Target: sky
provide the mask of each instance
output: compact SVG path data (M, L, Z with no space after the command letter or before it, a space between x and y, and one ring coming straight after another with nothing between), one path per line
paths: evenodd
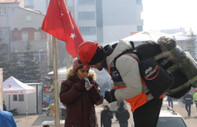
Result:
M197 0L142 0L143 8L142 17L144 20L144 30L158 30L162 29L179 28L181 27L190 28L195 32L197 32Z

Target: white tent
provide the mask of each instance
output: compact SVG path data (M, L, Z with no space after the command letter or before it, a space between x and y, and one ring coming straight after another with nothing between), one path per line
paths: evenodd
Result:
M17 111L19 114L36 113L36 97L35 88L31 86L26 85L28 84L23 83L12 76L8 78L8 79L3 82L3 94L5 102L7 102L7 105L8 109L17 109Z
M138 33L137 33L122 39L120 40L127 41L131 41L138 42L150 40L156 41L162 36L172 37L176 39L178 41L182 41L191 39L189 38L191 37L180 36L172 34L168 34L157 31L143 31Z
M191 39L190 37L182 36L174 34L169 34L158 31L142 31L137 33L136 33L127 37L120 39L120 40L128 42L131 41L135 42L135 44L139 44L143 42L143 41L147 41L152 40L156 42L161 36L171 37L176 39L177 43L178 42L189 40ZM117 41L106 43L108 44L103 44L102 46L109 44L110 44L110 45L118 42L118 39Z

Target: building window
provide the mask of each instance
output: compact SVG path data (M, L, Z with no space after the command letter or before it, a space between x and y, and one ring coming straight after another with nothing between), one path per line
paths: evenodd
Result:
M17 101L17 95L13 95L13 101Z
M73 6L73 0L67 0L67 5L69 6Z
M79 15L78 19L79 17L79 20L95 20L95 12L79 12L78 17Z
M95 0L80 0L78 1L79 5L94 5L95 4Z
M8 30L10 30L6 27L0 27L0 37L3 37L1 38L8 36Z
M39 52L35 52L34 57L35 55L35 60L41 62L41 60L44 60L44 51L42 50L37 51Z
M30 0L24 0L24 5L27 6L33 6L34 5L34 1Z
M143 31L143 26L137 26L137 31L140 32L138 31Z
M80 31L82 34L83 35L96 35L96 27L91 26L89 27L79 27Z
M28 22L32 21L32 19L30 15L27 15L26 18L27 23Z
M142 0L136 0L136 3L140 5L142 4Z
M22 41L28 41L28 32L22 32Z
M7 15L7 9L5 8L0 8L0 15Z
M24 101L24 95L23 94L19 94L19 101Z
M40 32L34 32L34 40L41 40L41 36Z

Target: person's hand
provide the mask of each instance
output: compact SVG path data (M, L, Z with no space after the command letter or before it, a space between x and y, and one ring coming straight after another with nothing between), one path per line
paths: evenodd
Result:
M84 80L80 80L82 81L76 83L75 86L75 87L78 91L82 91L83 90L85 85L85 81Z
M110 103L115 102L113 101L117 101L114 94L115 90L115 89L110 90L112 91L106 91L105 93L105 97L104 98Z
M85 86L86 90L91 90L89 89L93 86L90 82L88 78L84 77L83 79L85 80Z

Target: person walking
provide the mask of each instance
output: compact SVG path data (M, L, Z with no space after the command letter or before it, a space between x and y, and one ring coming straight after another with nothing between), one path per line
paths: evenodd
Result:
M6 111L7 111L7 108L5 104L5 101L3 99L3 110Z
M194 93L193 95L194 103L195 101L196 108L197 110L197 88L196 88Z
M191 113L191 106L193 103L193 98L191 93L189 92L183 97L183 101L185 104L185 108L187 112L189 117L190 117Z
M60 97L60 101L66 106L65 123L64 127L98 127L98 125L95 110L95 106L93 105L98 105L102 104L103 100L103 96L100 93L98 89L98 85L94 79L93 75L96 75L92 73L91 76L89 72L89 67L83 64L79 64L77 58L73 59L73 64L72 68L70 68L68 72L67 79L61 83Z
M105 92L105 99L110 103L117 101L122 101L124 100L130 104L134 119L135 127L156 127L160 111L162 104L163 97L158 98L154 98L147 87L140 74L138 62L133 56L137 56L133 53L129 53L133 55L123 54L123 53L133 48L129 42L120 41L116 44L112 45L108 45L103 47L99 45L95 42L84 42L80 44L77 50L77 56L80 63L88 64L91 68L95 68L101 71L104 68L110 74L114 84L114 89ZM113 61L116 60L116 62Z
M105 105L103 111L101 113L101 127L111 127L113 115L112 111L110 110L108 105Z
M167 96L168 106L168 107L173 108L173 98L169 96Z
M130 117L129 111L126 109L125 110L124 104L125 106L124 102L121 102L119 105L119 106L116 112L115 111L115 115L117 119L119 122L120 127L128 127L128 120Z
M17 125L12 113L9 113L11 112L1 110L1 107L0 110L0 127L17 127Z
M51 103L49 106L49 112L47 113L47 117L49 115L53 115L54 117L55 114L54 109L55 111L54 107L54 103Z

